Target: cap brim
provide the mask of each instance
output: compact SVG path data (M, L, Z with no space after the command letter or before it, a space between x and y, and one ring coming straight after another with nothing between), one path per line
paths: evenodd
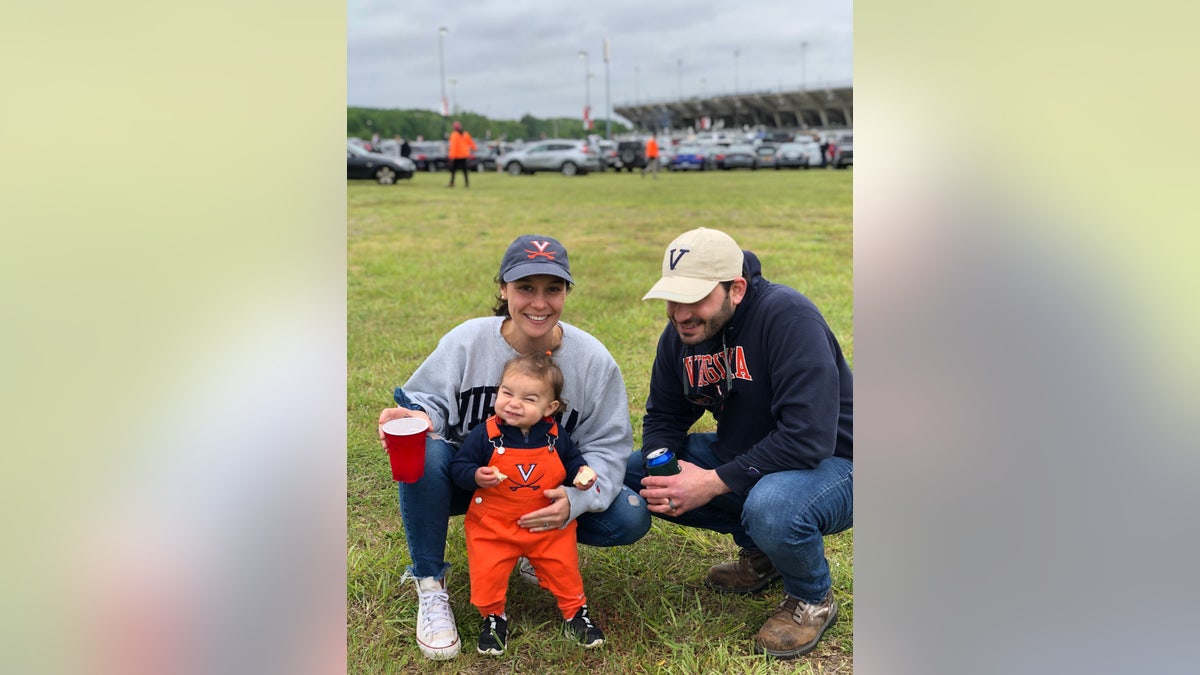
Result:
M686 304L697 302L705 298L720 282L711 280L682 277L664 277L657 283L643 296L642 300L661 299Z
M563 279L570 283L574 283L573 277L561 266L553 263L543 262L528 262L515 265L504 274L501 281L507 283L523 278L538 275L548 275Z

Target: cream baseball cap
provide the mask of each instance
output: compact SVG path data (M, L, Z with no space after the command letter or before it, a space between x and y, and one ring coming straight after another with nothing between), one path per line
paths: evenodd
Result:
M711 292L718 283L741 277L744 257L741 247L728 235L716 229L699 228L681 234L669 244L663 258L661 279L644 295L643 300L660 299L689 304L701 300Z

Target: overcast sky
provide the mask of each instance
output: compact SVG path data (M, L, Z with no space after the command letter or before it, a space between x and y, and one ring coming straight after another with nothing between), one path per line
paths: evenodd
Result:
M620 104L728 93L803 88L852 85L852 3L848 0L736 0L722 3L675 0L606 0L584 3L544 0L347 0L348 105L365 107L438 110L442 84L439 72L439 26L449 29L443 39L446 98L459 108L497 119L517 119L527 113L539 118L581 116L585 98L585 63L578 52L587 51L592 119L602 119L606 108L604 38L609 38L609 95L614 110Z

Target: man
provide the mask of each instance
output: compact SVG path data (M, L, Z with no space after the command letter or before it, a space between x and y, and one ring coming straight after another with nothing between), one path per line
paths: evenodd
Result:
M652 178L656 180L659 166L659 151L657 142L655 136L652 134L647 141L645 146L646 164L641 170L641 175L644 179L647 167L652 171Z
M681 234L666 248L661 278L642 299L665 299L668 322L658 342L643 425L643 450L630 455L625 481L632 490L640 490L654 516L683 525L730 534L741 549L737 560L710 567L705 583L715 591L751 594L782 578L785 598L754 638L755 650L780 658L792 658L811 651L838 614L822 537L852 527L852 374L838 342L815 305L796 290L764 280L758 258L721 231L701 228ZM671 476L646 476L642 455L663 446L676 453L681 471ZM716 433L687 433L707 409L717 421Z
M469 182L468 161L471 151L475 150L477 146L468 132L463 131L461 122L453 121L453 131L450 135L449 139L448 158L450 162L450 181L447 187L453 189L457 170L461 170L463 174L464 186L469 189Z

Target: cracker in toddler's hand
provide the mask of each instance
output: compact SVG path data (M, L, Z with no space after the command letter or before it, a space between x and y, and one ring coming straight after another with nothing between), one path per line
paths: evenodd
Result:
M583 466L578 473L577 477L572 481L576 485L584 485L596 477L597 474L588 466Z
M492 466L496 477L499 481L505 481L508 477L507 475L501 472L499 468Z

